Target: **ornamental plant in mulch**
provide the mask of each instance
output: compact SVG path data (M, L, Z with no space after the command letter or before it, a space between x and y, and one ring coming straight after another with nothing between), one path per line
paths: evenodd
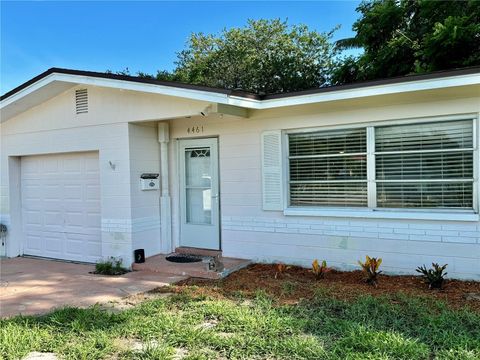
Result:
M437 263L432 263L432 268L427 269L425 265L417 268L416 271L421 274L421 276L428 285L430 289L442 289L445 281L445 277L447 274L447 272L444 272L448 264L441 266Z
M420 276L410 275L395 275L377 274L377 287L372 286L365 281L365 274L362 270L348 271L340 271L332 268L324 278L318 281L311 268L304 268L296 266L288 266L282 274L275 277L278 272L276 264L255 264L236 272L221 280L188 279L179 283L180 289L185 285L196 285L198 293L203 293L212 296L229 296L237 297L240 293L244 296L255 296L259 289L275 299L278 304L295 304L301 299L311 299L319 291L340 300L355 301L358 297L365 296L381 297L399 293L408 296L418 296L433 301L442 300L454 308L462 308L468 306L480 312L480 300L475 300L467 294L480 294L480 282L449 279L441 291L430 291ZM291 285L284 285L285 282L295 283L295 287L290 289ZM289 291L285 291L285 287L289 287Z
M324 278L326 273L330 271L331 269L327 267L327 263L324 259L320 265L319 261L316 259L315 259L312 264L312 272L315 276L318 281L318 279L322 279Z
M363 271L366 276L366 282L376 287L378 283L378 275L382 272L378 270L382 262L382 258L374 258L376 257L370 258L367 254L365 262L358 261L359 265L361 266Z
M94 274L105 275L109 275L113 276L122 275L128 272L128 269L122 266L122 259L118 258L110 257L109 259L103 260L96 263L95 268Z

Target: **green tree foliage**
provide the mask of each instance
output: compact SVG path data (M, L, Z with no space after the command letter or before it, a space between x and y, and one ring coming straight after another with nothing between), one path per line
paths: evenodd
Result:
M333 75L333 83L343 83L404 75L412 73L421 73L476 65L480 65L480 1L471 0L467 1L396 0L363 1L356 10L362 14L352 27L356 32L355 38L345 39L336 43L341 48L364 48L362 55L345 57L339 61Z
M260 94L282 93L320 87L329 83L335 52L335 47L330 40L333 32L323 33L312 31L303 25L289 26L286 21L276 20L249 20L246 27L240 28L224 29L219 35L208 35L201 33L192 34L185 49L177 54L176 69L171 73L164 71L158 72L156 79L179 81L195 84L230 89L240 89ZM147 73L142 75L148 77Z

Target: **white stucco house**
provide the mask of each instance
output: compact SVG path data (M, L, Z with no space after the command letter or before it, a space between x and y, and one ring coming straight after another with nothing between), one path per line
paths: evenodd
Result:
M117 75L53 68L1 96L0 215L9 230L4 250L7 256L30 255L92 263L108 256L119 256L130 265L134 249L144 248L147 256L174 251L178 246L221 250L223 255L266 262L278 261L309 266L314 258L326 259L329 265L343 269L357 268L356 262L367 255L383 257L383 270L394 273L414 273L416 266L433 262L448 263L449 277L480 279L479 158L480 67L332 87L282 95L258 96L247 93Z

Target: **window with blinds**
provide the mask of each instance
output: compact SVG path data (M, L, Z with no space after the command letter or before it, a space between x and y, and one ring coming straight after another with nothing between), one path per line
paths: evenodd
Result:
M476 184L474 180L474 120L461 120L349 129L292 133L288 133L288 163L289 177L288 181L289 205L293 207L364 207L391 208L474 209L474 191Z
M375 144L377 199L377 207L400 208L473 208L473 124L472 120L460 121L379 127L375 129Z
M366 129L360 129L329 131L320 131L307 133L289 134L289 172L290 176L289 183L290 206L367 206Z

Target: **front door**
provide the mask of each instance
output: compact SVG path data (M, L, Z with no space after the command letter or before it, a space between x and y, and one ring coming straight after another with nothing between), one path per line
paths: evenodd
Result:
M219 192L218 169L218 149L216 137L206 139L192 139L180 141L180 183L181 217L180 246L220 250L219 215Z

